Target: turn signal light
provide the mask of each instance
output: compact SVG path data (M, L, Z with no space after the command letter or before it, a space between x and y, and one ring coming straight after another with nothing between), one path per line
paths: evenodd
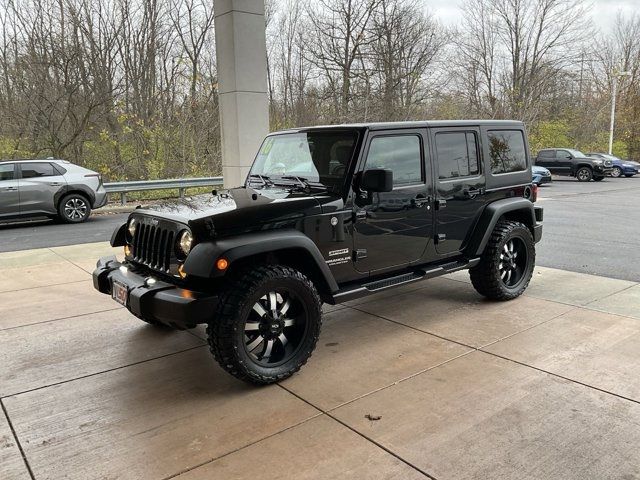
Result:
M185 271L184 273L184 266L182 265L181 264L178 268L178 272L180 276L182 279L186 278L187 275Z
M125 245L124 248L124 253L126 257L129 257L131 254L131 247L129 245Z
M228 266L228 262L227 260L223 258L219 258L216 263L216 268L221 271L222 271L226 270Z

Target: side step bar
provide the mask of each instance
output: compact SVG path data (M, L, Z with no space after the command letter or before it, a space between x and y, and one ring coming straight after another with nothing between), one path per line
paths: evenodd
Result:
M350 286L337 292L333 295L333 304L341 303L372 294L387 289L406 284L437 277L454 272L459 270L471 268L479 263L480 258L475 258L468 261L459 261L442 264L436 267L429 269L418 268L413 271L391 276L373 281Z

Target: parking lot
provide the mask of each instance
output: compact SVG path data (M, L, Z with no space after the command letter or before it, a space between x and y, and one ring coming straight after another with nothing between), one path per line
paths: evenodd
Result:
M0 253L0 306L0 473L1 479L155 479L410 478L523 478L639 478L640 470L640 283L539 266L525 296L506 304L485 301L474 292L464 273L386 292L336 308L327 308L321 340L307 367L281 384L260 388L244 385L222 371L209 355L202 328L181 332L159 331L138 321L106 296L94 292L89 275L97 257L115 252L105 242Z

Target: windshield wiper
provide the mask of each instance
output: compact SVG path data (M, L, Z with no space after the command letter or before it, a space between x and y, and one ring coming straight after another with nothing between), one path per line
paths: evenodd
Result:
M278 178L278 179L289 180L293 180L299 183L292 185L288 185L302 191L309 193L312 188L320 188L324 190L328 190L327 186L321 183L313 182L314 183L309 182L306 178L294 175L286 175Z
M264 175L260 174L250 174L249 177L259 179L262 183L263 186L270 186L274 185L269 176Z

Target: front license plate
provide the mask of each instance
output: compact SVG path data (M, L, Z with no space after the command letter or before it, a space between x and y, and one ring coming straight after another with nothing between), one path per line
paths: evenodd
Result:
M112 285L112 298L117 302L124 306L128 305L127 304L128 296L128 290L127 286L123 284L113 280Z

